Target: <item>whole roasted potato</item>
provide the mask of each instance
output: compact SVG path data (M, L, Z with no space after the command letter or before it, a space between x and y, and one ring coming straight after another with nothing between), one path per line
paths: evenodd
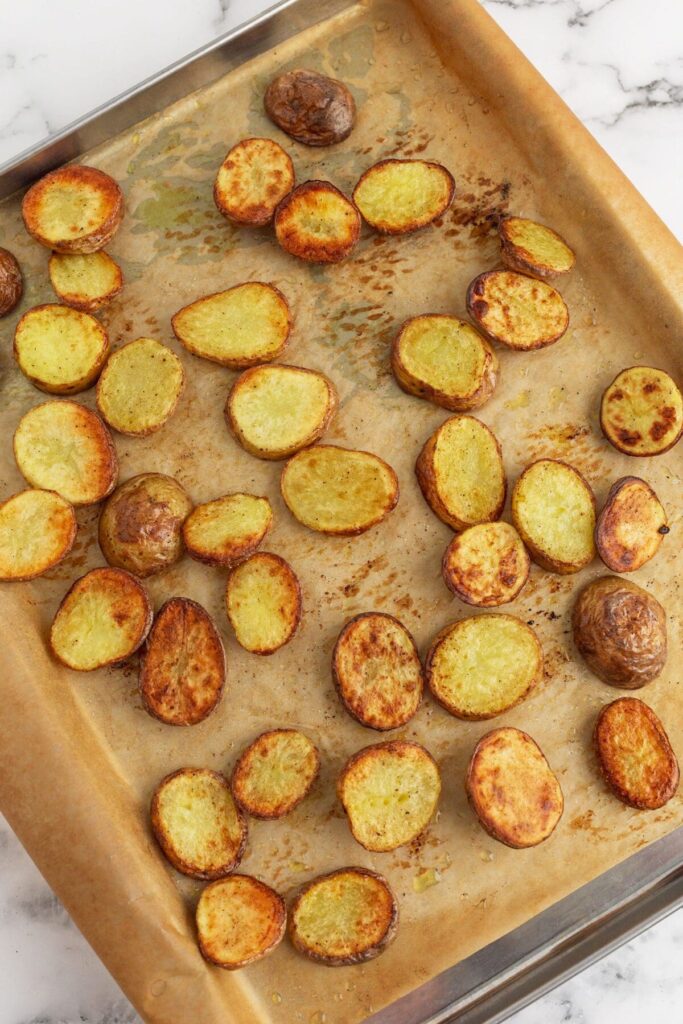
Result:
M636 689L655 679L662 671L667 655L666 615L664 609L654 597L632 582L613 576L605 576L587 585L579 595L573 610L573 629L576 646L593 672L608 684L628 689Z
M0 317L7 315L15 308L21 299L23 292L23 279L19 265L13 254L4 248L0 248Z
M278 76L270 84L265 92L264 103L266 114L275 124L296 141L311 146L325 146L340 142L349 135L354 125L356 111L354 99L348 88L341 82L312 70L296 69Z

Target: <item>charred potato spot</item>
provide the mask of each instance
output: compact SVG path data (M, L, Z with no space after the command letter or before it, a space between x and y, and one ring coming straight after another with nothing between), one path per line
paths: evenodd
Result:
M328 181L311 180L297 186L281 201L275 213L274 223L277 240L283 249L292 255L309 262L326 263L338 262L346 258L355 246L360 236L360 216L354 204L338 189Z
M109 175L95 168L82 165L69 165L50 172L32 186L25 194L22 205L22 214L26 229L32 237L46 247L65 253L91 253L104 247L114 235L122 219L124 207L123 195L119 186Z
M298 628L302 611L301 591L298 579L286 561L273 553L262 552L253 555L235 567L228 578L226 593L226 610L238 643L253 654L270 655L290 641Z
M529 556L515 528L504 522L495 522L476 525L465 530L451 541L443 557L442 569L444 581L450 590L465 603L482 607L493 607L502 605L515 599L528 580L530 565Z
M515 271L545 278L550 278L570 272L575 262L575 255L563 239L553 230L546 226L525 218L511 216L503 218L499 224L499 234L501 242L501 257L506 266Z
M289 813L300 804L310 791L319 773L320 757L315 745L301 732L290 729L279 729L263 733L246 748L237 761L232 776L232 790L235 798L243 809L253 817L271 819L281 817Z
M277 76L269 85L264 96L264 105L266 113L273 123L298 142L312 146L327 146L343 141L350 133L355 123L356 109L352 94L343 82L310 70L296 69Z
M273 518L272 509L267 498L237 492L196 506L183 525L183 537L189 556L207 564L229 566L252 554L262 542L271 526Z
M21 300L23 293L23 279L20 267L14 255L8 250L0 247L0 318L12 312Z
M467 293L467 309L473 320L489 338L515 350L528 351L545 347L559 340L567 329L569 322L568 309L561 295L550 285L533 277L507 270L487 272L474 279L469 286Z
M288 154L275 142L269 139L251 138L240 142L229 151L218 172L214 187L214 200L219 211L227 218L239 224L262 226L271 222L277 205L294 188L295 178L293 164Z
M643 366L635 366L621 371L603 394L600 413L601 427L606 438L618 450L629 455L643 457L658 455L673 447L679 439L683 430L683 396L672 378L662 370Z
M604 507L597 520L595 535L597 549L602 560L614 572L632 572L654 557L668 529L666 513L655 493L646 482L636 477L626 477L617 481L610 490Z
M196 920L199 946L203 955L209 962L230 970L239 969L264 957L278 945L284 934L286 926L286 909L282 897L267 885L253 877L244 875L233 875L213 882L203 890L196 907Z
M455 190L455 184L453 178L446 168L437 163L421 160L388 159L379 162L365 172L358 181L353 193L353 200L365 221L381 233L398 234L412 232L429 224L442 215L452 202Z
M182 365L175 353L152 338L140 338L125 345L111 355L99 379L97 389L97 403L99 411L110 426L122 433L134 436L146 436L160 429L174 412L184 386L184 373Z
M105 329L94 317L66 306L54 304L46 304L27 311L17 323L14 340L14 355L21 372L40 390L57 394L74 394L90 387L98 376L108 354L109 342Z
M617 798L628 805L642 809L656 809L665 805L675 794L679 781L679 766L663 725L651 708L636 698L620 698L603 708L596 723L595 742L599 762L603 777Z
M182 487L174 478L161 474L142 474L127 481L113 493L103 508L99 523L99 544L105 558L109 564L123 568L142 578L156 574L176 563L182 555L181 528L192 507L191 501Z
M71 550L76 536L77 526L74 510L70 503L53 491L30 489L13 495L0 504L0 581L16 581L33 579L57 565Z
M123 276L120 266L103 250L94 253L84 254L65 254L53 253L50 258L48 268L52 287L61 301L78 310L90 313L98 309L113 299L123 288Z

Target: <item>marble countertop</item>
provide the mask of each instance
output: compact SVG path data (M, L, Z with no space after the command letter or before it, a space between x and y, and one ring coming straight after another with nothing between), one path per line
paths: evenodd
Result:
M676 0L483 0L484 5L575 111L673 231L683 239L683 195L679 187L683 155L683 4ZM0 6L0 162L7 160L94 107L269 5L270 0L121 0L24 0ZM4 821L0 817L0 1024L134 1024L139 1018L68 917ZM678 912L510 1019L516 1024L640 1024L642 1019L679 1021L683 1002L683 912Z

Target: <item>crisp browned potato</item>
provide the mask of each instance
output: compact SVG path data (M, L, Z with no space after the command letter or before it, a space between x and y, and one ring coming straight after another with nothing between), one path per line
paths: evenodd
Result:
M270 655L290 641L298 628L302 612L301 588L297 577L287 562L278 555L267 552L257 552L235 567L229 574L226 591L226 610L238 643L252 654Z
M103 370L97 385L97 407L109 425L121 433L133 436L146 436L160 429L175 411L184 385L185 374L179 358L172 350L153 339L143 337L127 343L110 356Z
M302 144L313 146L327 146L343 141L350 133L355 123L356 109L352 94L344 83L315 71L303 69L294 69L278 76L269 84L264 97L264 108L271 121L287 134Z
M157 613L142 656L139 677L139 689L145 709L154 717L169 725L190 726L202 721L215 709L221 697L226 675L225 656L222 641L211 618L202 606L187 598L175 597L166 602Z
M569 324L569 312L561 295L550 285L536 278L508 270L498 270L484 273L475 278L470 284L467 291L467 309L474 322L489 338L515 350L528 351L545 347L559 340L565 333Z
M397 902L386 880L380 875L366 868L347 867L319 876L304 885L297 895L290 909L289 936L295 948L313 960L328 966L342 966L358 964L374 958L386 949L396 936L399 914Z
M173 565L181 558L183 549L181 532L184 521L192 509L192 504L186 492L174 478L163 474L148 473L139 475L128 480L114 492L103 508L99 523L99 543L105 558L109 564L123 568L142 578L156 574Z
M93 253L81 254L68 254L52 253L48 265L49 275L53 289L62 302L81 311L91 313L108 303L123 289L123 275L120 267L104 250Z
M675 446L683 431L683 397L676 383L665 371L645 366L634 366L621 371L605 391L601 400L600 419L601 427L606 438L615 448L626 454L639 457L647 457L660 454Z
M629 580L612 576L605 576L591 582L581 592L574 606L572 622L575 644L593 673L610 685L631 689L639 688L659 676L665 665L667 653L666 611L653 596Z
M547 839L555 829L563 812L564 802L560 784L539 747L529 735L513 727L502 727L487 733L476 745L466 774L466 790L470 803L482 826L492 837L513 848L527 848L537 845Z
M652 709L636 698L619 698L602 709L597 720L594 737L599 764L605 780L617 798L628 805L642 809L656 809L665 805L675 794L679 783L679 766L662 723Z
M406 724L416 712L420 704L423 690L423 671L416 645L407 629L393 616L378 611L359 614L346 624L339 635L333 652L332 667L333 678L338 695L349 714L364 726L382 731L395 729Z
M568 273L575 265L575 255L563 239L553 229L528 219L514 216L501 218L498 228L501 245L501 257L504 264L512 270L547 279Z
M74 509L71 504L54 491L28 489L11 496L0 503L0 581L17 581L33 579L57 565L70 551L76 538L77 526Z
M353 200L365 221L382 234L402 234L412 232L431 223L443 214L451 204L455 191L455 183L449 171L439 163L424 160L398 159L391 158L380 161L365 171L354 188Z
M67 306L55 304L46 304L29 309L18 322L14 338L14 356L22 373L38 388L49 393L71 395L89 388L97 378L106 360L109 350L109 341L106 330L94 317Z
M669 532L666 513L655 493L645 481L636 477L624 477L613 483L596 524L595 539L599 555L608 568L615 572L630 572L639 568L656 554L664 536Z
M254 226L262 226L271 223L277 204L294 188L295 178L294 168L290 157L281 146L272 140L260 138L248 138L240 142L229 151L218 172L214 187L214 200L219 211L227 218L235 223Z
M454 594L467 604L483 607L496 607L514 600L526 583L529 575L530 561L525 547L516 530L507 523L500 521L472 526L455 536L444 553L442 571L445 583Z
M237 493L224 496L196 506L183 524L183 538L188 553L192 558L210 565L230 566L250 555L258 548L272 525L273 515L268 498L247 494Z
M332 263L341 261L353 250L360 236L360 216L354 204L335 186L328 181L310 180L296 187L281 201L275 213L274 223L277 240L285 251L303 260L318 263Z
M0 317L7 315L14 310L20 301L23 294L23 279L20 267L14 255L8 250L0 247Z
M264 819L279 818L289 813L300 804L310 791L319 773L320 759L318 750L309 738L299 731L291 729L275 729L261 734L241 754L234 767L231 782L233 795L242 808L252 816Z
M239 969L264 957L280 943L286 929L286 910L283 898L266 884L251 876L237 874L211 882L201 893L196 910L196 919L199 947L203 955L209 962L229 970Z
M124 201L120 187L109 175L93 167L72 164L57 169L44 176L27 191L22 202L22 214L26 229L32 237L46 247L62 253L90 253L103 248L115 234L123 217Z

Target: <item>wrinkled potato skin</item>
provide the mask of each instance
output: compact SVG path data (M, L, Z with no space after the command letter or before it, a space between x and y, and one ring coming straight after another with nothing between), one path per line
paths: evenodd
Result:
M310 70L296 69L276 77L267 88L264 99L265 112L273 123L295 140L308 146L328 146L346 139L354 127L356 112L355 102L349 89L341 82Z
M12 312L20 302L23 292L23 279L19 265L13 254L4 248L0 248L0 318Z

